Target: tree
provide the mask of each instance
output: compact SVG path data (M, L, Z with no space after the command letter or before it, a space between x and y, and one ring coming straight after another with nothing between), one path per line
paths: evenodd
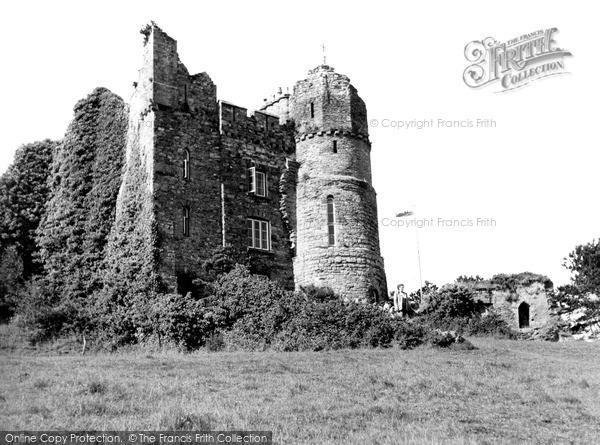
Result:
M40 221L49 193L48 180L53 154L56 150L59 142L47 139L21 146L16 152L14 162L0 178L0 257L4 256L5 252L12 246L23 263L21 279L25 280L34 274L40 272L40 265L36 260L36 253L35 233Z
M35 240L35 232L39 224L49 192L47 183L53 154L59 142L46 140L23 145L16 152L14 162L0 178L0 321L7 321L13 315L26 281L32 276L40 272L40 264L37 260L37 246Z
M64 139L54 154L49 181L50 192L43 216L38 227L36 240L39 246L39 258L43 265L44 281L37 287L45 294L37 296L56 312L64 315L53 320L68 320L64 328L80 332L89 329L89 322L94 318L90 312L92 294L102 286L101 269L106 242L114 219L116 199L121 182L121 174L124 157L127 125L127 108L122 99L105 88L96 88L91 94L77 103L74 108L74 117L67 130ZM35 305L35 294L30 303ZM61 331L55 327L53 331Z
M570 312L579 309L583 309L584 313L583 320L588 320L600 317L600 240L594 240L588 244L578 245L564 260L563 266L567 268L572 274L571 283L567 285L558 287L557 291L553 297L553 303L563 310Z

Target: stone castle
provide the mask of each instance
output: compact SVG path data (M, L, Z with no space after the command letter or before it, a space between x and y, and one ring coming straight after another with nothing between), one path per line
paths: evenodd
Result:
M216 86L206 73L190 75L178 57L176 41L153 23L144 28L143 62L130 104L124 177L117 201L116 222L127 217L126 197L138 196L140 206L138 222L149 235L142 242L155 244L152 263L158 277L170 291L184 291L186 281L200 273L201 265L218 246L230 246L243 250L262 265L261 272L291 288L307 286L328 287L344 298L382 300L387 294L383 260L380 254L376 194L372 184L366 107L347 77L324 64L310 71L307 78L296 83L291 94L280 93L250 115L245 108L217 99Z

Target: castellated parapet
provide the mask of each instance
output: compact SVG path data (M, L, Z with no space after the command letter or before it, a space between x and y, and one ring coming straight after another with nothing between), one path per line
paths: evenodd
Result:
M296 125L296 159L299 164L296 199L297 237L297 252L294 262L294 272L297 286L316 285L330 287L340 295L351 297L370 295L376 299L387 294L383 261L380 255L376 195L371 183L370 143L368 137L366 107L347 77L334 72L333 68L323 65L309 72L308 78L295 84L292 102L292 117Z
M291 288L309 285L328 286L344 297L361 299L386 295L385 275L379 245L376 197L371 182L370 153L365 105L347 78L324 64L311 71L308 78L297 83L292 94L281 91L263 104L261 110L250 113L245 108L217 99L217 88L206 73L190 75L179 59L176 42L153 23L142 30L144 41L142 64L131 101L125 175L117 204L117 221L127 218L132 198L138 199L139 224L145 226L143 239L130 239L130 243L151 244L152 257L139 259L149 264L163 290L184 292L216 247L230 245L249 254L256 272L265 274Z

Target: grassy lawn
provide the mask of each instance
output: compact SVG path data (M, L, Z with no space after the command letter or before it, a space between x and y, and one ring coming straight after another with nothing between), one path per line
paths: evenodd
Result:
M199 353L186 354L139 351L85 356L27 352L12 352L4 346L0 358L0 429L26 429L169 430L181 428L183 419L190 418L194 429L233 430L272 430L277 444L519 443L600 443L600 343L550 343L471 339L478 349L471 351L440 350L424 347L413 350L351 350L315 353Z

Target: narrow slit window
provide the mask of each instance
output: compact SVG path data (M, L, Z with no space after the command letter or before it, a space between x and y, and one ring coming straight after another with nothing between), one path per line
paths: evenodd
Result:
M335 234L335 212L334 199L331 195L327 199L327 214L328 236L328 244L333 247L336 243Z
M312 101L310 104L310 112L311 118L314 118L315 117L314 108L314 104Z
M333 150L332 148L333 153L337 153L338 152L337 145L337 140L333 140Z
M187 237L190 233L190 211L189 207L183 207L183 235Z
M184 151L183 164L183 178L185 179L189 179L190 175L190 154L189 150L185 149Z

